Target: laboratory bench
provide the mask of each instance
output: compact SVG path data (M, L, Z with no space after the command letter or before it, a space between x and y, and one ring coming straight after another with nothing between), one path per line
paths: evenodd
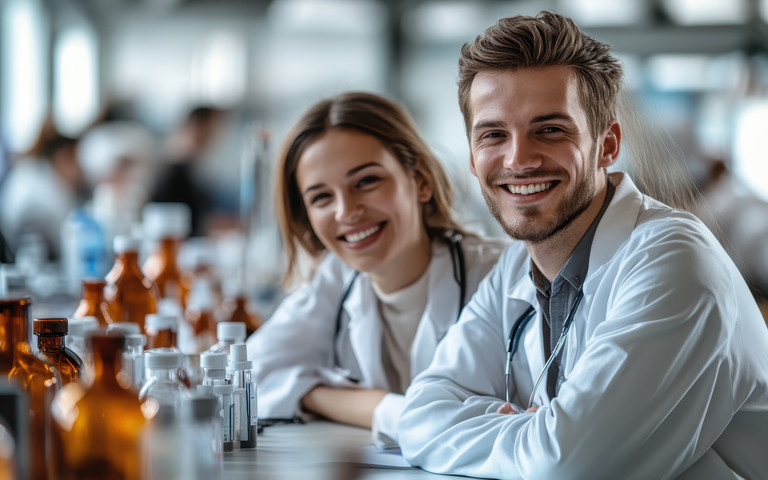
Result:
M243 449L223 453L223 480L259 479L278 480L392 480L417 478L446 479L467 478L455 476L433 474L417 468L406 466L398 453L381 452L371 445L371 432L367 429L325 421L315 421L302 424L280 424L267 427L261 432L256 449ZM385 467L381 464L393 463L398 466Z

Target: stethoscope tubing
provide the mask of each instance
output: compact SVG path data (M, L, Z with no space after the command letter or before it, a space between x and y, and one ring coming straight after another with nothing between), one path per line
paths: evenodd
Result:
M511 366L512 358L517 349L523 331L535 312L535 308L531 305L518 318L511 329L507 344L505 376L505 402L510 403ZM527 409L532 407L534 398L542 379L563 347L577 310L583 298L583 291L580 287L573 304L570 309L557 343L537 378L532 389L526 408Z

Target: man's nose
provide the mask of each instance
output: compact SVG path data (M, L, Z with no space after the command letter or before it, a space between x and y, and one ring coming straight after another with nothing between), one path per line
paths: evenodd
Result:
M523 134L511 135L507 143L507 147L504 154L503 167L516 173L522 173L540 167L542 163L542 159L541 155L530 140Z

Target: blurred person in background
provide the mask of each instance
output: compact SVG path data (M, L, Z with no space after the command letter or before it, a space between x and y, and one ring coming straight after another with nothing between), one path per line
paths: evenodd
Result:
M375 443L388 446L398 445L397 422L406 389L414 376L429 365L436 347L482 279L495 262L506 242L483 239L464 231L454 218L451 206L452 186L442 166L426 145L409 114L399 105L377 95L351 92L320 101L303 114L287 137L276 167L275 202L287 258L286 280L294 280L300 273L300 259L310 257L315 268L309 279L283 301L274 314L247 341L249 358L254 360L256 382L259 386L259 417L310 418L317 416L370 428Z
M35 141L28 151L18 156L10 165L10 169L0 183L0 228L12 250L17 250L24 242L42 242L49 260L58 260L61 251L60 231L69 211L82 202L87 195L83 174L77 159L77 139L65 136L58 132L51 118L46 118Z
M764 317L768 323L768 203L760 198L730 172L727 161L722 158L705 157L702 161L707 167L707 172L699 187L700 191L699 216L711 228L741 271L760 307Z
M129 234L134 226L139 223L141 210L148 200L149 194L147 186L153 176L157 154L156 139L145 126L137 121L108 116L95 123L82 135L78 150L78 157L90 189L92 189L92 214L105 230L109 239L116 234Z
M163 163L153 184L150 197L152 202L179 202L188 205L191 211L191 236L202 236L208 233L209 222L215 210L215 197L212 186L204 177L200 169L202 163L223 129L227 115L225 111L207 106L199 106L191 110L182 124L170 134L166 146L167 150L164 154Z

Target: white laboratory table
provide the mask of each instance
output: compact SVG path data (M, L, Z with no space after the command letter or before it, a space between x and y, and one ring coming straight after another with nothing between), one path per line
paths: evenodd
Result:
M223 480L259 479L272 480L396 480L417 478L446 479L467 478L454 476L432 474L417 468L386 468L373 466L367 462L366 451L370 450L370 431L362 428L324 421L314 421L304 424L283 424L268 427L259 435L256 449L245 449L223 453Z

